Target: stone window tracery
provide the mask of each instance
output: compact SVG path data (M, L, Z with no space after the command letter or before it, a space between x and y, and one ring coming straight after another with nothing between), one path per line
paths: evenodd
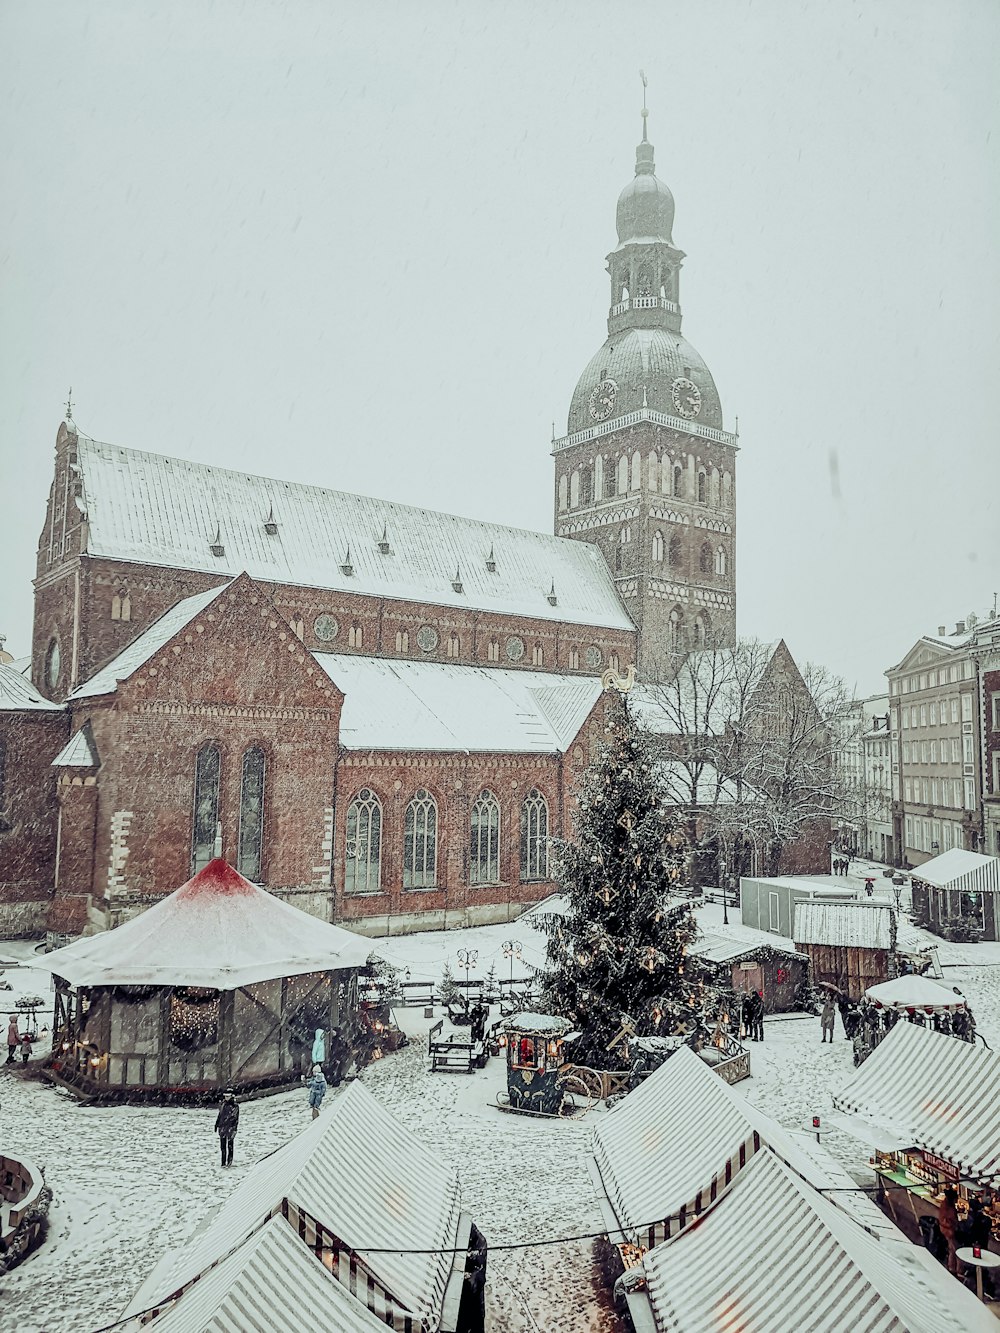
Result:
M212 860L217 836L221 767L221 755L217 745L209 741L198 752L195 763L191 873L196 874Z
M684 492L683 467L679 464L675 464L673 468L673 493L674 497L683 498Z
M379 892L381 885L381 840L382 808L377 796L370 788L362 788L349 806L346 825L345 862L345 892L354 893Z
M537 789L532 789L524 801L521 811L521 831L520 876L523 882L543 880L548 877L547 840L548 836L548 812L546 800Z
M404 820L403 887L408 889L433 887L436 883L437 813L435 800L427 790L419 789L408 804Z
M728 569L728 561L726 549L721 545L716 551L715 566L715 572L721 576L726 576Z
M707 488L706 475L704 471L699 471L697 475L697 498L699 504L706 504L706 494Z
M447 655L451 658L458 658L460 655L460 639L458 634L454 632L449 635L447 646Z
M470 866L470 884L493 884L499 880L499 856L500 810L496 797L489 790L484 790L473 805L471 820Z
M396 631L395 640L395 651L398 653L408 653L409 649L409 638L408 631L404 630Z
M260 882L261 875L264 821L264 806L266 762L263 750L256 745L244 752L242 764L237 870L241 875L255 883Z
M664 555L664 541L662 532L658 530L654 532L652 542L652 558L654 562L662 562Z
M536 643L532 650L532 664L535 666L544 666L544 653L542 645Z

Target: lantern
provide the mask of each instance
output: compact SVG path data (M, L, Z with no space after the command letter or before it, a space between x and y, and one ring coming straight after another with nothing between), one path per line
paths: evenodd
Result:
M548 1055L551 1057L556 1057L559 1053L559 1045L558 1041L553 1039L549 1041L547 1047Z

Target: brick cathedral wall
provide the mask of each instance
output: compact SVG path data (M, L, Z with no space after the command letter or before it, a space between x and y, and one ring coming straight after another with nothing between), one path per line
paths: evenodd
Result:
M44 927L44 908L53 894L57 816L56 779L51 763L67 739L67 717L62 713L27 711L21 712L0 711L0 744L3 748L3 781L0 793L0 927L14 934L32 933Z

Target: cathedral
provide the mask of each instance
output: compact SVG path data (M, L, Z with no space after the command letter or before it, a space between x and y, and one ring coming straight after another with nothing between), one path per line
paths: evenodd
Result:
M724 429L720 398L710 371L681 331L681 250L673 243L674 197L656 176L645 111L633 178L618 197L606 338L571 394L566 434L554 441L554 532L551 536L98 442L67 417L57 432L53 479L39 544L30 671L0 664L0 931L60 936L111 928L167 893L220 853L249 878L321 917L378 933L506 920L552 891L547 844L570 831L574 791L604 728L603 672L660 677L678 651L728 645L735 640L735 435Z

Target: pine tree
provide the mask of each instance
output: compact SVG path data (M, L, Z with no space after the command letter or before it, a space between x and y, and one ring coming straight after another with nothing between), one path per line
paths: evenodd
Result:
M616 1057L606 1049L628 1021L640 1035L690 1033L701 1029L702 982L698 963L686 953L698 930L689 904L667 901L684 878L688 859L686 834L656 785L654 762L623 698L616 695L609 706L606 742L599 761L586 775L579 797L574 840L561 845L556 876L569 905L566 915L549 914L541 923L547 935L548 972L543 978L543 1008L570 1018L583 1034L571 1051L575 1062L614 1068Z
M454 980L449 960L444 965L439 992L440 1002L446 1006L452 1005L459 1000L459 992Z

